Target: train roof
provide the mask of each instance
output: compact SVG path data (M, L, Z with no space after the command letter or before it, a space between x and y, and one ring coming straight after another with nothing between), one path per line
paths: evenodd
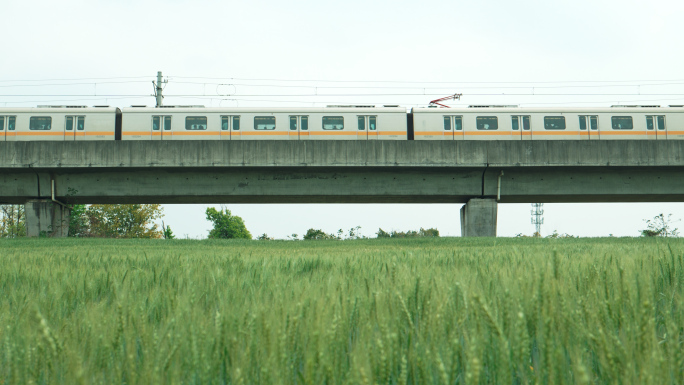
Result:
M347 107L336 106L332 107L279 107L275 108L261 107L183 107L164 107L160 108L150 107L128 107L122 109L123 113L153 113L162 115L176 113L343 113L347 112L367 114L382 113L406 113L407 109L404 107L369 107L351 106Z
M528 113L614 113L618 112L627 113L654 113L677 112L684 112L684 106L679 105L666 107L656 106L623 106L601 107L526 107L504 106L483 106L469 107L447 108L420 107L411 109L415 113L434 113L438 114L473 113L489 114L494 113L510 113L514 114L523 112Z
M75 115L89 113L114 113L120 109L117 107L101 106L93 107L71 106L42 106L38 107L23 107L19 108L7 107L0 107L0 114L25 113L37 114L46 113L66 113Z

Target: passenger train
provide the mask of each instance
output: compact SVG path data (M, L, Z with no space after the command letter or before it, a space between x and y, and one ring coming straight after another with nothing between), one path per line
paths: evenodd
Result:
M684 139L684 105L666 106L615 106L607 108L523 108L515 106L471 106L467 108L413 108L409 110L396 106L331 106L323 108L206 108L199 106L186 106L150 108L134 106L122 109L105 106L86 107L80 106L43 106L35 108L0 108L0 141L125 140L600 140L633 139L653 140Z

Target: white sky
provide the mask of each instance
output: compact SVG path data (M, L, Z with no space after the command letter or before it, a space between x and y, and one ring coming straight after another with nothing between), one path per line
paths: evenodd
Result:
M576 0L570 1L347 1L343 2L307 1L99 0L26 1L3 0L2 53L0 64L0 106L33 106L41 104L67 104L127 106L134 104L154 105L151 82L159 69L169 78L164 103L215 106L319 106L342 103L426 105L429 100L457 92L464 94L462 101L453 105L492 104L603 106L621 103L684 104L684 52L681 41L681 17L684 13L684 3L675 1ZM292 233L303 234L310 227L333 231L361 225L363 235L373 235L378 228L400 230L437 227L443 235L460 235L459 205L311 205L228 205L234 213L243 217L254 236L265 232L281 239ZM637 236L645 220L663 212L684 218L684 203L652 204L546 204L543 236L554 231L584 236ZM205 237L211 225L204 218L205 205L165 205L165 221L178 236ZM531 234L530 204L499 204L499 235Z

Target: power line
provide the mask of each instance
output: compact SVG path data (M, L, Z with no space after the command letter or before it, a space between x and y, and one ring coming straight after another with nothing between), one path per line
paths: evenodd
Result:
M391 96L395 97L400 96L440 96L444 93L384 93L372 94L367 94L231 94L218 94L214 95L200 94L169 94L164 97L212 97L216 98L225 97L378 97ZM524 93L469 93L468 96L524 96L528 97L569 96L676 96L683 97L684 93L651 93L647 94L629 93L545 93L536 94ZM122 94L2 94L0 97L132 97L151 96L135 94L130 95Z
M89 85L112 84L119 84L142 83L146 83L148 81L138 80L136 81L102 81L98 82L76 83L56 83L30 84L8 85L0 85L0 88L27 87L41 87L64 86L70 86Z
M108 77L86 78L72 78L50 79L34 79L12 80L0 80L0 83L15 82L41 82L64 81L74 81L97 80L103 80L126 79L149 79L149 76L138 76L134 77Z
M667 79L645 80L620 80L598 81L587 80L533 81L411 81L389 80L336 80L314 79L288 79L266 78L248 78L232 77L228 78L216 77L200 77L178 76L170 76L175 78L188 79L232 80L249 81L267 81L290 82L311 82L334 83L388 83L411 84L504 84L556 84L569 83L573 84L580 83L639 83L662 82L684 82L684 79Z
M456 86L446 87L428 87L406 86L332 86L310 85L294 85L272 84L258 84L236 83L215 83L189 82L175 81L174 84L210 85L219 87L223 86L260 87L283 88L330 89L417 89L442 90L451 90ZM684 82L674 82L670 83L646 84L630 84L608 85L582 85L536 86L529 85L527 86L468 86L458 86L459 90L470 89L551 89L576 88L603 88L626 87L639 87L662 86L682 85Z

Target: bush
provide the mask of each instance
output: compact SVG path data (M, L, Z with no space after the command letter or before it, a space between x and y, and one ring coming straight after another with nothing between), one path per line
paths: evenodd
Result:
M331 234L326 233L319 229L316 229L310 228L304 236L303 239L306 240L337 240L341 239L338 236Z
M237 238L240 239L252 239L251 233L247 230L243 220L241 217L232 215L230 211L226 208L223 208L219 211L212 207L206 209L206 218L213 223L214 227L209 234L208 238L231 239Z
M418 231L412 230L404 232L394 231L388 233L380 228L376 234L378 238L407 238L430 237L439 237L439 232L436 228L432 228L426 229L422 228Z

